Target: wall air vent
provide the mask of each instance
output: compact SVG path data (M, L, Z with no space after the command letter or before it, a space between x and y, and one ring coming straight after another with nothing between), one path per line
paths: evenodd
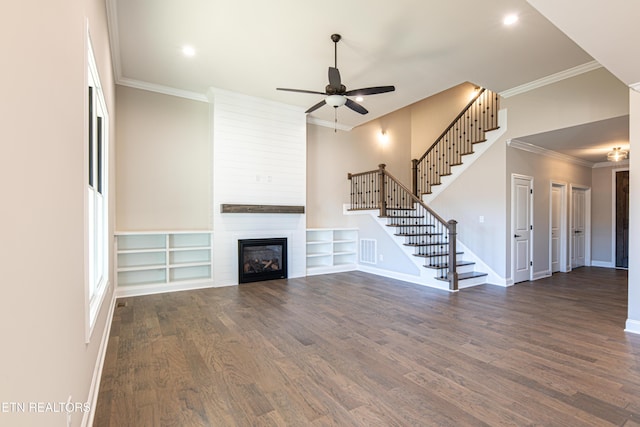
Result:
M360 257L359 261L362 263L373 264L377 264L377 240L373 239L360 239Z

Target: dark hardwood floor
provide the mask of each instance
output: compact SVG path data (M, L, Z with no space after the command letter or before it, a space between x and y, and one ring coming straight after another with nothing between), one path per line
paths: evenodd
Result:
M486 285L450 293L356 272L122 299L126 307L116 307L96 411L95 426L301 426L312 425L359 426L498 426L502 425L583 426L640 426L640 336L623 332L627 311L627 271L586 267L534 282L526 282L507 288Z

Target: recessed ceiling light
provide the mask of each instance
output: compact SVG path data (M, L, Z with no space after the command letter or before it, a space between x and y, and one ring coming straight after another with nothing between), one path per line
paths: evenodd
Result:
M518 20L519 19L517 15L515 14L511 14L506 16L505 17L503 20L503 24L507 26L510 26L515 24Z
M191 46L187 45L185 45L184 47L183 45L182 51L183 55L189 57L193 57L195 54L195 48Z

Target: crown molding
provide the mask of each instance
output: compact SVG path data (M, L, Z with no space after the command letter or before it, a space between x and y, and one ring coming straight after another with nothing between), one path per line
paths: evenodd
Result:
M125 78L119 78L116 82L116 84L143 90L184 98L196 101L208 103L209 102L208 97L204 94L182 90L166 86Z
M116 0L107 0L106 5L107 25L111 51L111 57L116 83L122 78L120 55L119 31L118 24Z
M629 85L630 88L635 91L640 93L640 82L639 82Z
M517 95L554 83L577 76L602 67L603 66L596 61L592 61L560 72L559 72L510 89L500 92L499 95L504 98L508 98Z
M307 123L330 128L350 132L353 128L353 126L344 125L342 124L318 119L307 115Z
M572 156L564 154L537 146L526 142L515 139L507 140L507 145L510 147L559 160L590 168L594 168L594 163Z
M629 161L630 160L627 159L616 162L613 162L609 161L594 163L593 168L617 167L627 166L629 165Z

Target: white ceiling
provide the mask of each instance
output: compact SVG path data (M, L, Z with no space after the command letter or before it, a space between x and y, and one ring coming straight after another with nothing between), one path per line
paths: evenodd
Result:
M362 104L371 112L364 117L342 106L338 111L338 123L352 127L386 114L464 82L469 81L500 92L594 60L524 0L397 0L332 0L314 1L288 0L108 0L113 52L118 84L169 88L204 95L210 86L299 106L303 111L324 98L317 95L276 91L276 86L322 91L327 83L327 70L334 62L331 33L340 33L344 38L338 43L338 68L348 89L384 85L396 85L396 92L365 97ZM334 122L333 108L325 106L310 115L317 120ZM517 25L506 28L501 21L507 13L517 13L520 19ZM187 43L197 50L194 58L185 58L180 49Z
M629 137L629 115L598 121L582 125L526 136L518 137L517 140L542 148L590 162L595 164L597 163L606 162L607 153L615 147L620 147L626 151L630 150Z
M640 57L637 53L637 48L640 37L640 27L637 22L640 15L640 2L625 0L580 0L578 8L576 3L571 1L547 0L527 0L573 40L577 42L582 47L610 72L627 85L640 91Z

